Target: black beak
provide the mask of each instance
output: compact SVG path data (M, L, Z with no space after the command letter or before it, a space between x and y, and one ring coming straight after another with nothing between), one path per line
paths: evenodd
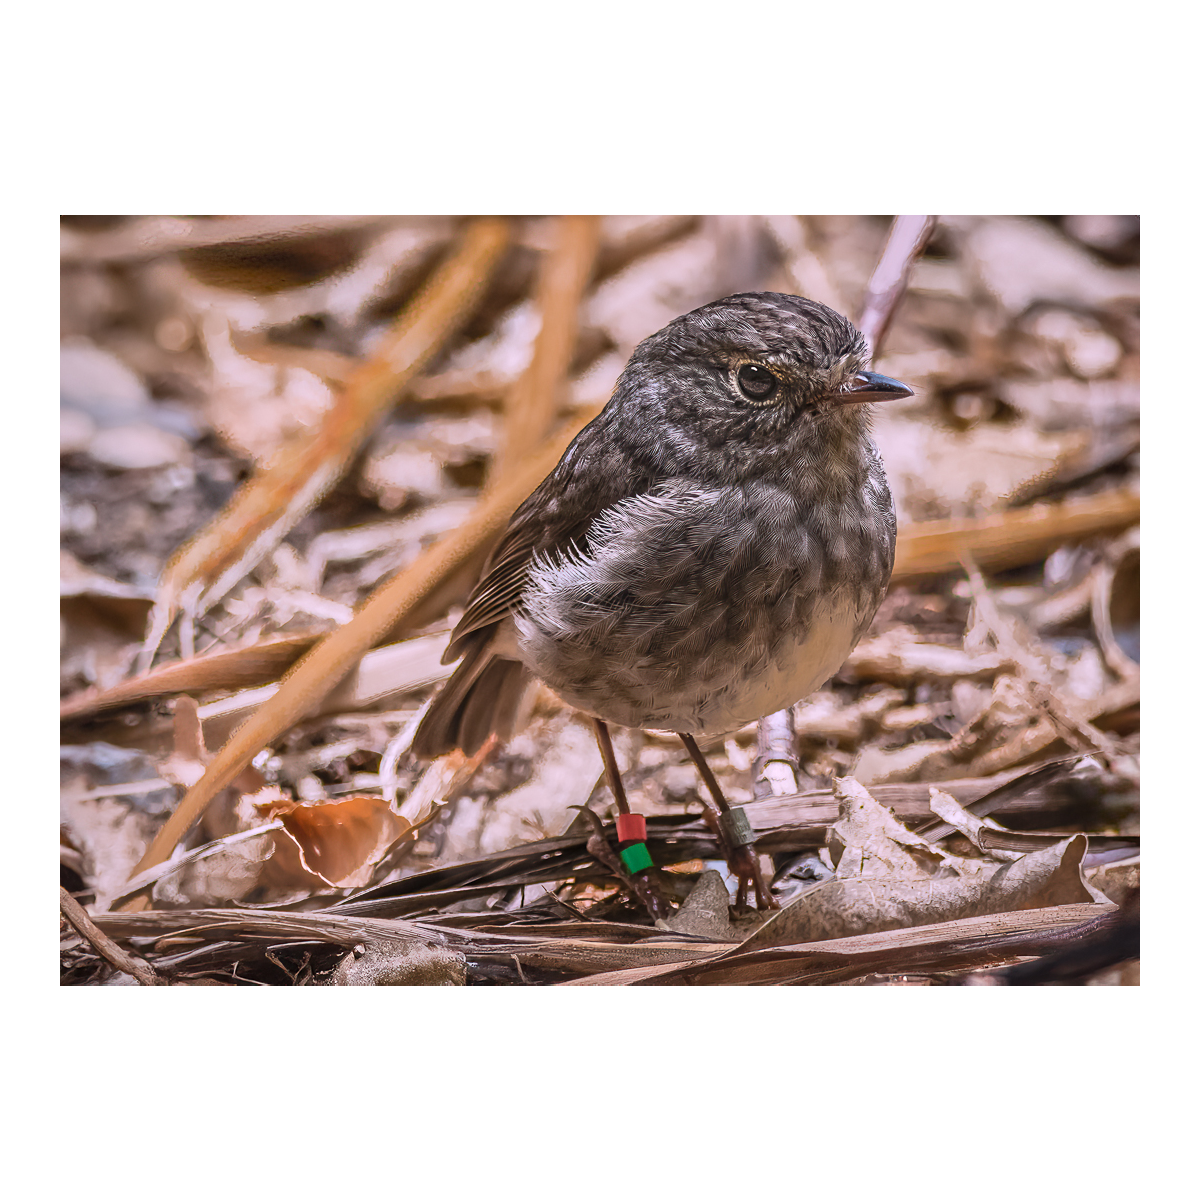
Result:
M840 391L829 395L827 400L840 405L888 401L914 396L914 391L910 387L892 378L868 371L864 371L856 374L851 383Z

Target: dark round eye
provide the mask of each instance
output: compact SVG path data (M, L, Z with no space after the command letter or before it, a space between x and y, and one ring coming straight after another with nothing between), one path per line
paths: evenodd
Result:
M749 399L760 402L770 398L778 388L779 380L771 372L756 364L746 364L738 370L737 381L742 393Z

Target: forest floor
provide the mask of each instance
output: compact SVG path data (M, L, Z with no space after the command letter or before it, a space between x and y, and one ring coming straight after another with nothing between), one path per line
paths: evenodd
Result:
M590 724L542 686L511 741L423 763L409 749L417 719L451 667L440 661L466 597L509 511L552 465L570 433L600 408L637 343L678 315L734 291L771 290L812 296L856 320L872 302L890 217L317 218L64 218L62 222L62 983L68 984L1137 983L1139 866L1139 227L1135 217L940 217L879 334L874 368L915 388L914 397L879 407L873 423L900 519L895 574L873 626L832 681L786 713L702 747L727 797L746 811L778 913L739 907L697 772L676 737L653 731L615 730L616 751L633 811L647 815L653 886L670 914L656 921L617 858L612 801Z

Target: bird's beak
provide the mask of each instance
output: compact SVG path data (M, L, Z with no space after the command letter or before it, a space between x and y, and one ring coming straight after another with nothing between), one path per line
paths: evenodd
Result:
M881 402L909 397L915 394L912 388L892 378L868 371L862 371L857 373L847 386L837 392L829 394L826 399L834 404L845 405L872 402Z

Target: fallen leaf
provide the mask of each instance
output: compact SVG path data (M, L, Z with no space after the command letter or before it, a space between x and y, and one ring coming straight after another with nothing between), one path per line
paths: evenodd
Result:
M313 805L302 805L286 800L271 804L268 814L281 820L284 834L297 846L301 868L323 882L338 888L361 887L369 883L375 867L383 857L412 827L403 817L397 816L380 797L356 795L342 800Z
M838 779L833 787L839 802L839 820L831 829L831 851L836 864L835 878L807 890L742 944L748 949L797 944L942 922L992 913L1097 901L1098 894L1083 881L1080 868L1088 842L1079 834L1001 866L990 858L967 859L954 856L907 830L854 779Z

